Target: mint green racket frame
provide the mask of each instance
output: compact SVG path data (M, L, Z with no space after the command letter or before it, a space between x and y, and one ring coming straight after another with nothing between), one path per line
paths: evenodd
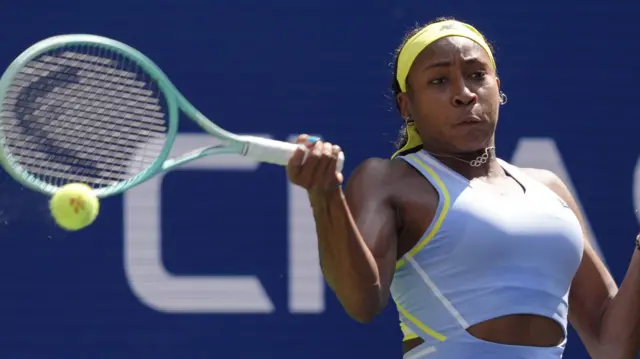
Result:
M12 62L0 79L0 114L4 113L2 105L9 88L25 65L42 55L60 48L77 45L87 45L115 52L128 59L133 61L155 81L166 102L168 131L166 141L159 156L147 168L128 179L111 185L94 189L96 195L101 198L119 194L142 183L157 174L206 156L224 154L236 154L246 156L262 162L285 165L298 146L294 144L257 137L236 135L221 128L209 120L188 101L184 97L155 63L139 51L119 41L95 35L72 34L52 37L41 41L28 48ZM194 121L205 131L219 140L222 143L197 149L173 159L168 158L177 134L179 117L181 112ZM59 189L57 185L43 181L23 168L7 148L4 134L0 125L0 163L10 176L29 189L49 195L53 194ZM341 171L344 163L344 156L341 152L336 170Z

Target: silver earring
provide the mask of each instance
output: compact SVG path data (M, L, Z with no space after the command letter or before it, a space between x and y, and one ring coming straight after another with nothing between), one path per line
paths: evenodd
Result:
M503 105L507 103L508 99L508 98L504 92L500 91L499 95L500 99L500 104Z

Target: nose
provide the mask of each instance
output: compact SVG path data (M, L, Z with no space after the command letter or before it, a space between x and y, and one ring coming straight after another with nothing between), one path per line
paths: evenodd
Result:
M462 83L458 90L452 99L452 103L454 107L465 107L473 104L477 102L478 96L467 87L466 84Z

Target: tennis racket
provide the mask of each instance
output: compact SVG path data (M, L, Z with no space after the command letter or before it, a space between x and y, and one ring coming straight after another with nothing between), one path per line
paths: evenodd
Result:
M140 184L157 174L206 156L225 154L242 155L264 163L285 165L298 146L294 144L257 137L239 135L226 131L209 120L184 98L159 67L142 53L123 43L100 36L75 34L50 37L31 46L12 62L0 80L0 162L7 172L16 180L30 189L50 195L67 183L84 183L92 187L99 198L116 195ZM177 133L181 112L213 137L211 146L194 150L175 158L168 158ZM342 171L344 155L340 154L337 170Z

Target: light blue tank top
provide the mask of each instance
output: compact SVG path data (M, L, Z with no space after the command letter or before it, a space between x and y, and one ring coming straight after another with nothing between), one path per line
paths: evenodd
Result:
M424 151L400 157L418 170L438 191L439 203L433 221L415 247L398 261L390 291L398 309L405 340L416 337L424 338L425 343L405 354L404 358L455 359L487 359L491 358L528 359L556 359L562 357L565 341L556 347L547 348L504 345L483 341L472 336L465 330L470 326L494 318L512 314L532 314L552 318L564 328L566 338L569 287L583 256L583 235L580 224L572 211L556 194L515 167L499 159L504 170L524 187L524 193L504 196L485 190L480 182L474 183L458 174Z

